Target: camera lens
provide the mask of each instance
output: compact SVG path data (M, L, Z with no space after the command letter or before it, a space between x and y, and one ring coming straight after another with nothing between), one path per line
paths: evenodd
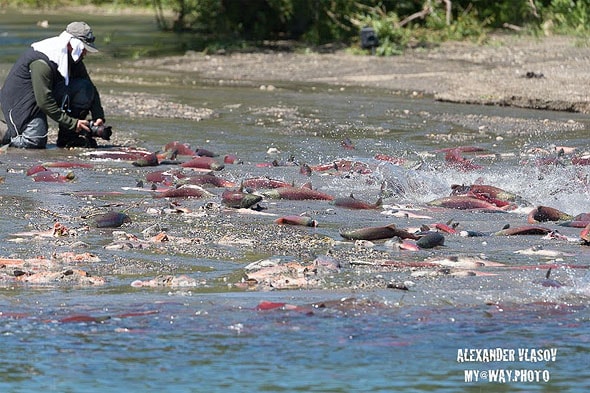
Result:
M110 140L110 136L112 135L112 127L108 126L109 127L106 127L102 125L99 126L95 125L93 121L92 120L89 124L90 132L90 136L93 137L99 137L105 140Z

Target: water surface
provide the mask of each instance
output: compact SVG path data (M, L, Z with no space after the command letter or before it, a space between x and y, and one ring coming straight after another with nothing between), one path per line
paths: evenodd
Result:
M209 281L209 286L193 289L151 289L130 287L137 276L112 272L105 286L95 288L1 284L0 289L0 330L3 336L0 387L5 392L203 391L408 392L588 391L590 377L587 368L590 345L590 276L586 269L557 269L551 274L565 286L553 289L532 283L546 274L545 270L517 270L488 277L417 278L409 271L368 273L376 280L413 280L417 285L408 291L340 286L336 289L259 292L245 292L229 286L248 262L273 255L238 255L235 259L188 255L182 252L163 255L146 250L105 251L112 231L92 231L80 237L104 264L127 261L184 266L190 276ZM88 17L88 22L109 31L103 57L92 60L100 90L109 95L139 93L195 108L210 108L216 115L201 121L126 115L122 108L111 108L109 122L138 146L153 151L175 139L224 154L236 153L245 163L226 167L222 175L238 182L249 176L266 175L300 183L310 180L316 188L335 195L353 195L374 202L384 180L387 185L386 206L421 205L448 194L451 184L469 184L480 181L515 192L534 205L549 205L574 215L588 211L588 166L540 165L535 148L575 147L580 154L588 151L587 118L578 114L450 104L377 90L301 84L277 84L277 90L261 90L257 85L221 86L198 79L198 74L169 73L165 78L145 69L146 76L127 75L116 65L122 49L142 51L140 43L150 37L159 46L159 36L150 18ZM77 180L71 184L32 183L23 173L31 165L48 161L84 159L84 155L51 147L45 151L10 151L0 159L5 181L0 186L0 197L5 210L0 226L0 257L29 258L68 250L69 243L37 241L14 242L14 233L49 228L57 219L71 223L89 208L112 204L128 208L135 221L126 231L139 235L151 220L160 220L172 234L198 233L197 220L174 217L149 218L147 209L166 205L133 190L117 197L90 199L72 197L71 191L119 191L133 186L151 169L131 167L128 162L96 161L94 169L75 169ZM540 236L468 238L448 236L445 249L409 255L391 249L391 259L422 261L429 257L452 255L478 256L515 266L556 263L588 266L590 248L576 242L543 240ZM323 202L280 202L264 201L272 214L311 212L321 222L318 228L301 230L341 240L338 232L341 227L394 223L412 228L431 221L389 217L378 211L343 211ZM50 33L32 26L41 16L17 15L12 19L4 14L0 26L3 65L17 57L19 48ZM437 221L455 220L464 228L494 233L506 224L519 225L526 221L526 212L484 213L439 210L427 212ZM298 167L261 168L255 164L293 157L299 163L319 164L345 158L371 164L372 174L340 176L315 173L309 179L299 174ZM555 349L557 356L549 361L457 362L458 349L502 348L508 350ZM469 172L448 167L436 149L466 145L482 146L492 155L466 156L483 167ZM526 378L495 382L465 380L468 370L521 371ZM566 254L553 258L515 254L516 250L540 245ZM373 159L378 152L406 159L402 167ZM296 306L262 311L255 308L264 301L282 302ZM70 17L50 16L50 25L57 33ZM581 229L549 225L575 239ZM354 142L355 150L344 150L340 143L346 136ZM362 274L350 266L336 279ZM258 220L272 226L269 218L235 217L236 221ZM69 322L67 317L90 316L95 320ZM183 203L196 210L205 200Z

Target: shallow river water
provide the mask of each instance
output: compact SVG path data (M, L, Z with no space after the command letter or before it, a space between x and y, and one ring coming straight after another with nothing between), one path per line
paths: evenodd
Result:
M590 387L590 272L590 247L580 244L580 229L539 222L568 239L546 239L543 235L491 236L505 226L527 225L527 214L533 206L549 206L575 216L590 211L589 165L572 165L572 159L589 153L587 117L576 114L441 103L426 97L359 88L271 82L273 88L261 88L260 84L223 84L198 79L199 75L116 67L117 51L134 46L133 23L144 30L150 19L101 18L111 37L103 58L89 61L116 134L111 142L99 140L99 152L120 151L124 144L154 152L173 140L225 154L236 154L244 164L228 164L217 174L236 183L259 174L300 184L310 181L314 188L335 196L353 196L373 203L383 194L383 209L346 211L325 201L281 201L264 198L261 213L219 209L221 190L207 198L175 201L153 198L144 175L158 168L132 166L130 161L97 159L83 150L61 150L52 145L45 151L6 150L0 157L2 219L0 223L0 259L47 257L70 251L95 255L100 261L83 261L72 265L106 279L104 286L86 286L64 283L33 285L4 278L0 283L0 332L2 336L1 392L104 392L108 391L213 392L238 391L298 392L532 392L586 392ZM277 231L274 219L282 215L307 213L319 222L316 228L301 227L285 230L318 252L317 242L332 240L331 250L359 256L341 260L342 267L321 286L309 289L245 290L237 286L247 264L264 259L306 260L304 243L275 251L239 242ZM445 246L415 252L401 251L382 241L357 245L340 237L340 229L392 224L408 229L453 220L460 230L482 231L488 237L445 236ZM150 226L159 225L172 237L210 240L206 232L207 221L220 222L226 242L208 247L110 248L114 230L91 227L85 215L110 208L127 212L133 221L118 229L138 237ZM428 207L427 202L450 195L452 184L490 184L519 195L525 202L514 211L493 213ZM30 27L41 16L2 15L0 20L1 80L21 47L48 34ZM417 262L451 257L472 258L504 264L499 267L473 269L486 275L430 275L421 270L378 267L385 254L388 261ZM92 163L90 168L55 169L60 173L75 172L75 181L63 183L34 182L24 173L35 164L60 161ZM132 287L134 280L149 280L159 274L185 274L199 283L194 287ZM299 166L324 164L345 159L365 164L370 173L325 171L302 175ZM439 149L475 145L483 151L461 155L477 167L451 166ZM155 117L133 106L133 99L145 106L152 98L185 112L178 116ZM79 231L73 239L38 235L57 222ZM173 203L195 213L211 208L208 214L166 213ZM559 287L541 285L549 264ZM399 158L397 163L374 159L377 153ZM405 282L410 290L387 288L391 282ZM349 137L355 149L345 149L341 142ZM142 31L141 38L158 36L154 30ZM401 210L424 217L395 216ZM198 122L190 113L210 114ZM522 252L532 247L547 253ZM273 160L286 165L264 166ZM63 16L49 18L62 24Z

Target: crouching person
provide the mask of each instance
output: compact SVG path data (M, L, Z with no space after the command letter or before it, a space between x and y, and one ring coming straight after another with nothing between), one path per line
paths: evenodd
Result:
M108 140L111 134L111 127L104 127L105 118L98 91L90 78L83 61L84 56L88 53L97 52L94 42L95 38L90 27L84 22L71 22L59 36L49 38L35 43L19 58L10 71L0 92L0 102L5 124L0 124L0 143L20 148L33 148L42 149L46 147L48 136L48 117L57 122L59 127L56 145L60 147L97 147L94 137L98 136ZM86 120L90 114L92 121Z

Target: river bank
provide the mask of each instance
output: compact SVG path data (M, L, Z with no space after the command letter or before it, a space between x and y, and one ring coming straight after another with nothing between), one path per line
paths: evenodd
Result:
M227 52L223 50L211 55L191 51L179 56L166 56L170 36L160 36L154 30L153 49L120 49L138 46L123 36L131 33L102 27L95 14L110 18L116 13L128 19L130 15L139 15L147 21L149 17L145 10L115 9L109 12L92 8L74 7L42 13L46 20L29 10L25 13L39 20L31 31L40 30L47 22L51 26L64 24L62 13L67 12L81 19L84 13L95 28L101 50L96 67L92 58L88 60L93 77L109 83L119 79L119 83L146 84L146 79L166 78L172 75L184 74L194 81L210 83L214 85L236 85L271 86L294 82L298 83L379 88L402 94L425 95L445 102L506 106L546 110L590 113L590 95L587 90L590 80L587 70L590 63L590 45L582 39L571 36L544 36L536 37L511 33L490 33L485 44L451 41L426 48L413 48L398 56L384 57L353 54L343 48L317 52L287 43L272 45L283 49L278 51L260 49L247 52ZM126 60L119 58L119 52L138 54L139 60ZM1 64L0 78L5 77L11 64ZM119 109L121 100L114 101L107 97L107 103ZM179 111L162 111L161 116L175 116ZM145 25L141 23L133 26L146 32ZM110 69L114 64L118 71L115 76ZM156 57L141 57L144 52Z
M438 100L459 103L510 106L538 109L590 113L590 96L587 90L590 80L587 70L590 63L590 48L582 45L573 37L556 36L535 38L510 35L492 35L486 45L479 45L463 42L448 42L434 48L409 50L401 56L389 57L361 56L344 52L303 54L290 52L236 53L221 55L205 55L198 53L188 53L183 56L139 60L132 65L155 70L190 72L201 78L228 84L253 82L263 84L278 83L282 81L329 84L337 86L365 86L432 96Z

